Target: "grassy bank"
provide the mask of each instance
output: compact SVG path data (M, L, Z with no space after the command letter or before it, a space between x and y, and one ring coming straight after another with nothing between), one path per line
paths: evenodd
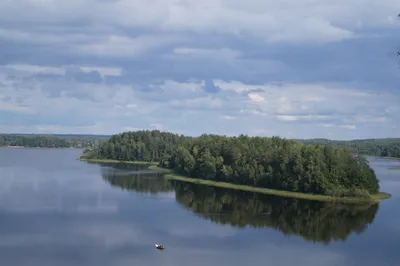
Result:
M394 168L389 168L389 170L400 170L400 167L396 167Z
M329 202L355 203L359 204L372 203L376 203L384 199L390 198L392 196L390 194L383 192L377 193L379 194L372 195L370 199L365 198L337 197L328 196L322 195L310 194L295 192L286 191L264 188L248 186L244 185L240 185L224 182L220 182L209 180L205 180L187 177L179 175L175 173L170 169L160 168L154 165L153 165L148 168L155 171L160 171L166 173L165 177L168 179L175 180L192 183L218 187L238 190L261 193L266 194L284 197L322 201Z
M124 161L105 159L91 159L79 158L80 161L83 161L91 163L118 163L131 164L135 164L150 165L154 166L158 164L157 162L152 162L134 161ZM153 168L152 170L154 170Z

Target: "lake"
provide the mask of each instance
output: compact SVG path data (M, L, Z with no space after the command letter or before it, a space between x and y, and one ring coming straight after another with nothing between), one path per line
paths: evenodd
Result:
M391 193L393 197L373 206L356 206L281 198L165 180L161 174L153 173L140 165L91 164L76 160L82 151L71 149L22 149L0 148L0 256L2 265L79 266L148 266L152 265L179 266L227 265L316 266L353 266L400 265L400 171L387 169L400 166L400 161L369 157L371 164L381 182L382 191ZM163 252L154 248L154 243L162 243L167 247Z

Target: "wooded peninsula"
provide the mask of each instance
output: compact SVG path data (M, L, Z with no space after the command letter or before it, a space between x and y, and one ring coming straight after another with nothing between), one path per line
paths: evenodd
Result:
M266 138L262 137L251 137L243 135L233 137L205 134L198 137L189 137L171 133L154 130L146 131L125 132L113 135L107 140L101 142L93 148L85 150L80 159L87 160L111 160L133 162L157 162L159 167L172 170L176 174L198 180L204 180L259 188L263 188L312 195L328 196L340 199L347 198L376 201L380 198L389 197L384 193L379 193L379 181L365 157L357 153L353 153L348 149L316 144L306 145L300 141L283 139L279 137Z

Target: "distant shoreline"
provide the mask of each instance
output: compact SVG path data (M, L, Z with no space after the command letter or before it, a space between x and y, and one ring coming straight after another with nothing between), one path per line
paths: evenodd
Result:
M12 146L8 145L10 146L0 146L0 148L5 148L24 149L84 149L89 147L36 147L18 146ZM363 156L368 157L377 158L381 158L393 160L400 160L400 158L396 157L371 155L366 154L362 154ZM121 161L115 160L115 162L119 162ZM124 162L127 163L131 163L129 162ZM141 162L137 162L135 163L139 163Z
M91 163L117 163L150 165L148 169L156 171L164 172L167 179L181 181L185 182L205 185L225 188L259 193L278 196L292 198L330 202L360 204L373 204L378 203L382 200L390 198L392 194L382 192L372 195L370 199L347 197L336 197L323 195L311 194L264 188L233 184L231 183L191 178L176 174L171 169L161 168L157 166L158 162L146 162L124 161L101 159L87 159L79 158L79 160Z
M18 146L0 146L0 148L4 148L21 149L82 149L84 148L70 147L34 147Z
M363 156L367 157L368 158L380 158L392 160L400 160L400 158L396 157L380 156L372 155L368 155L364 154Z
M78 160L87 162L92 163L116 163L129 164L133 164L150 165L155 166L159 164L156 162L152 162L134 161L123 161L108 159L88 159L78 158Z

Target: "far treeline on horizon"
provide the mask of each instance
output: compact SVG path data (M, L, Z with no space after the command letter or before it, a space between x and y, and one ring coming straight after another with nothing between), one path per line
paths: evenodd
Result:
M84 160L112 160L138 162L156 162L159 167L169 169L176 174L197 179L300 193L311 194L342 198L377 198L380 191L379 181L364 155L392 157L400 158L400 139L378 139L343 141L336 141L324 139L293 140L276 137L252 137L245 135L231 137L209 134L204 134L198 137L192 137L155 130L144 130L132 132L126 132L110 136L80 135L28 135L8 134L0 135L0 145L20 147L79 148L85 148L81 157Z
M20 134L16 133L8 134L0 134L0 147L9 147L50 148L90 148L100 144L100 142L110 139L113 135L99 135L77 134ZM400 138L388 138L366 139L342 140L332 140L324 138L314 138L310 139L290 139L309 145L326 145L339 148L345 148L354 153L370 156L387 157L400 158ZM157 130L153 130L153 132L157 132Z

